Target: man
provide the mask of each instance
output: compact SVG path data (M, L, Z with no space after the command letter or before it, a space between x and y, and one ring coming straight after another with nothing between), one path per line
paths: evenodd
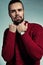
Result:
M2 56L7 63L5 64L8 65L40 65L40 60L43 54L43 30L41 25L36 24L32 23L28 23L27 21L24 21L24 8L23 3L19 0L11 0L8 6L9 14L10 18L11 17L13 24L9 25L9 28L5 30L3 43L2 52Z

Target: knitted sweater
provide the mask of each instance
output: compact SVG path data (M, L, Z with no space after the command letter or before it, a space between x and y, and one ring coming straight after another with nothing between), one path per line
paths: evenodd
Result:
M19 32L14 33L10 31L8 30L10 29L6 29L4 33L3 43L2 50L2 56L7 63L5 64L8 65L40 65L40 60L43 54L43 28L38 24L32 23L28 23L28 28L26 32L22 35L18 33Z

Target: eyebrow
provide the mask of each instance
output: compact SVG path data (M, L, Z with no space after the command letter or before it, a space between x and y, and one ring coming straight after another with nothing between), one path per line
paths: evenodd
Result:
M14 9L9 11L13 12L16 11L16 10L17 9ZM20 8L18 9L17 10L19 11L23 10L24 9Z
M9 11L13 12L16 11L14 10L16 9L12 10Z

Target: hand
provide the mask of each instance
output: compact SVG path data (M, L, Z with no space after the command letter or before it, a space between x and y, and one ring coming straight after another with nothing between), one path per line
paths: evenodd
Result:
M16 32L16 25L12 24L10 25L9 26L9 31L10 31L14 33Z
M25 24L25 22L23 22L17 26L17 30L19 33L24 32L26 31L28 27L28 23Z

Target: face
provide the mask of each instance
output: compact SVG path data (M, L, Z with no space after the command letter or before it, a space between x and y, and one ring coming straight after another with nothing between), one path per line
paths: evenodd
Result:
M22 4L18 2L14 3L10 5L10 10L9 14L14 24L18 25L19 23L23 22L24 18L24 10Z

